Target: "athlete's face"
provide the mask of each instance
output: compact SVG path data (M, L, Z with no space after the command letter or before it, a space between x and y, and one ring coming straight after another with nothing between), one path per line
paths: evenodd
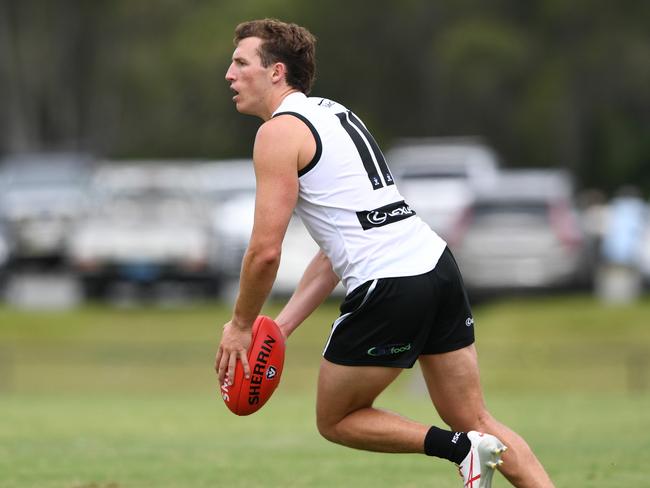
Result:
M258 50L262 40L256 37L251 37L240 40L233 54L231 63L224 78L229 82L231 90L235 93L232 99L240 113L255 115L260 115L264 109L264 102L272 86L273 72L273 64L266 68L262 66Z

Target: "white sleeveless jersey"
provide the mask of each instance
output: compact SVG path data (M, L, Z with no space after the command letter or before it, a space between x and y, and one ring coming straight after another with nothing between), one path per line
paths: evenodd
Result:
M333 268L348 292L370 279L419 275L434 268L446 245L445 241L420 219L398 191L385 160L374 139L360 120L342 105L327 99L307 97L302 93L292 93L285 98L273 115L289 114L298 117L310 128L316 141L316 153L313 160L299 172L299 194L295 212L301 219L310 234L331 261Z

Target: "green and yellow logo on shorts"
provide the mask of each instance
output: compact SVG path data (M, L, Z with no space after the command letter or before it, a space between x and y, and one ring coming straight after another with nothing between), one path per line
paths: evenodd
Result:
M410 350L412 346L410 342L407 344L391 344L383 346L376 346L368 349L367 354L370 356L381 356L396 355Z

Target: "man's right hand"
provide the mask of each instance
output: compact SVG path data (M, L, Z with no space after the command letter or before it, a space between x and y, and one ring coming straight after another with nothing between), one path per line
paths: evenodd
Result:
M215 369L218 376L219 384L223 386L226 379L231 385L234 377L237 359L242 362L245 378L250 378L250 368L247 357L248 350L250 347L252 339L252 327L244 328L235 325L230 321L224 325L222 337L215 360Z

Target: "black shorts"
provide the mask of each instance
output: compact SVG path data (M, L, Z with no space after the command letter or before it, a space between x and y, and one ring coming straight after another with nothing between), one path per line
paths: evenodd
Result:
M434 269L422 275L371 280L358 287L346 296L340 308L341 314L333 324L331 333L323 354L328 361L342 365L411 368L420 355L444 353L463 348L474 342L474 323L466 291L456 263L449 249L445 250Z

